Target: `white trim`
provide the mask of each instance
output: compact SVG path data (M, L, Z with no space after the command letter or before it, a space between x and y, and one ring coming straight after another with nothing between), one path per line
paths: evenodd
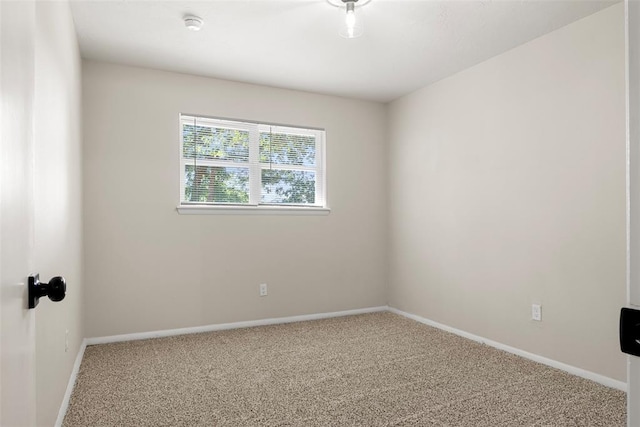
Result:
M400 315L419 322L460 336L525 358L566 372L598 383L622 391L627 391L627 384L623 382L570 365L503 344L452 327L412 314L397 309L389 306L388 310L393 313Z
M323 215L327 215L331 212L330 208L317 207L311 206L307 207L295 206L269 206L265 205L255 206L251 205L243 206L235 205L231 206L215 205L197 205L181 205L176 208L179 214L195 215L208 214L230 214L237 215L241 214L254 215L259 215L263 214L268 215L313 215L318 216Z
M640 109L640 44L638 40L640 33L640 5L639 1L625 0L625 83L626 151L627 229L627 305L632 307L640 305L640 264L637 260L640 249L640 234L638 225L640 221L640 162L637 157L640 152L640 120L638 116ZM627 355L627 381L628 385L627 400L627 426L638 426L640 422L640 361L636 356Z
M85 339L87 345L94 345L147 339L199 333L226 330L269 325L290 323L339 317L361 314L388 311L388 306L373 307L333 312L312 314L247 321L191 327L167 330L154 331L110 336L90 338Z
M278 123L243 119L223 117L219 116L209 116L200 114L184 113L180 113L180 117L186 117L203 119L207 119L211 122L243 123L245 124L270 127L268 126L274 126L293 129L303 131L313 130L320 131L324 131L325 129L320 127L301 125L295 125Z
M326 181L327 172L326 165L326 132L322 131L317 133L316 140L316 169L317 167L315 178L315 192L316 198L315 202L326 207L328 199Z
M249 132L249 164L250 168L249 173L249 205L259 205L262 188L261 177L261 170L259 164L259 157L260 137L259 132ZM180 200L185 201L182 197Z
M63 398L55 424L55 427L61 427L69 406L70 400L75 384L77 377L87 344L87 340L85 338L81 344L76 357L75 361L67 386L65 394Z

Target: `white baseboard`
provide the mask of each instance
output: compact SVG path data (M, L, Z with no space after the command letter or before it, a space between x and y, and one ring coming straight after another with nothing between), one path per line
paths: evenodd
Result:
M605 386L627 392L627 384L623 382L570 365L541 356L494 341L424 318L419 316L402 311L392 307L388 307L389 311L422 323L460 336L525 358L569 373L596 382Z
M216 331L279 324L298 322L338 317L361 314L388 311L388 306L380 306L367 308L333 312L265 319L219 324L201 326L166 330L99 337L85 339L87 345L93 345L147 339Z
M67 386L55 424L55 427L61 427L65 416L69 406L71 395L75 385L76 380L87 344L85 338L81 344L76 357L74 364Z

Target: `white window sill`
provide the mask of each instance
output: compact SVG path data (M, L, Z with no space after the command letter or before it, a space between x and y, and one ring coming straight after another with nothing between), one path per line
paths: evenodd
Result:
M180 205L176 208L179 214L194 215L276 215L307 215L318 216L327 215L331 212L329 208L315 207L283 206L223 206L193 205Z

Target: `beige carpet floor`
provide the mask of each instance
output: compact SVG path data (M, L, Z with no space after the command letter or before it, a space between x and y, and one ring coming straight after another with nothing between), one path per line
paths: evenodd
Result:
M473 426L625 426L626 394L390 313L376 313L348 317L87 347L64 423L64 427L83 426Z

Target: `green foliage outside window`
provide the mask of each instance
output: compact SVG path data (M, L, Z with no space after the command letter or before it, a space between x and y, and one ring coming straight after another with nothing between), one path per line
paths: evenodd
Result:
M183 124L182 129L183 144L182 155L184 159L194 159L195 165L186 164L183 172L184 186L184 201L195 203L217 203L246 204L250 202L250 130L230 129L218 127ZM316 140L315 136L283 133L259 132L258 154L260 165L261 192L259 202L265 204L314 204L316 200L316 172L308 170L295 170L295 168L312 168L316 166ZM225 161L225 166L203 164L208 161Z
M196 158L196 166L187 166L185 172L185 201L204 203L249 203L249 177L248 168L197 166L197 159L232 160L236 162L249 163L249 132L240 130L215 128L203 126L183 125L183 158Z

